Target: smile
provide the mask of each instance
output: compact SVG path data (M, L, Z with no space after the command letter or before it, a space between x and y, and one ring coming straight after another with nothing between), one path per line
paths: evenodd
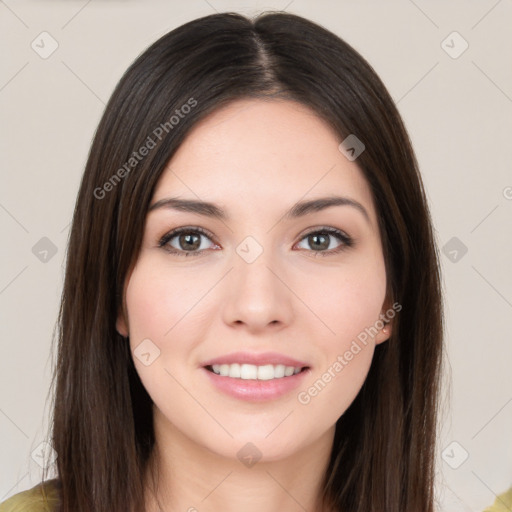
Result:
M234 364L216 364L206 366L206 369L220 376L240 379L245 380L265 380L278 379L292 376L299 373L308 367L301 367L287 366L280 364L274 365L270 364L258 366L257 365L233 363Z

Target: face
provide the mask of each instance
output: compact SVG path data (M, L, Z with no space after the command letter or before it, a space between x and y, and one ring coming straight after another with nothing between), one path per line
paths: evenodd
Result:
M250 441L258 448L265 460L285 458L334 432L335 423L355 398L366 378L376 344L385 341L391 333L391 322L383 333L381 324L391 304L386 301L386 273L372 194L355 160L350 162L338 148L342 140L306 106L290 101L249 99L232 102L197 124L170 161L157 186L146 221L144 237L139 256L125 283L125 311L118 315L117 330L128 337L137 371L154 404L155 429L177 433L219 455L235 458L240 448ZM353 201L329 206L293 209L300 203L338 196ZM191 201L213 203L216 207L191 207ZM190 203L165 202L171 198Z

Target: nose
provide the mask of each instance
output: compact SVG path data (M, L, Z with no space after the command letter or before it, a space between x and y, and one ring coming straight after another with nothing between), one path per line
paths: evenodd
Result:
M233 261L233 267L224 285L225 296L223 312L224 322L230 326L256 333L266 329L279 330L290 324L293 318L293 301L294 295L287 282L287 273L283 265L278 263L276 258L272 256L271 251L263 251L255 260L245 259L245 255L234 254Z

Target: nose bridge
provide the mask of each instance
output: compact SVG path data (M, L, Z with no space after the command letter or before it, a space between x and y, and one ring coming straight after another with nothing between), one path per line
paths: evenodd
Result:
M236 281L240 284L242 288L249 288L244 290L244 293L251 290L256 290L257 294L273 295L276 277L270 269L277 266L276 258L267 240L261 240L261 236L257 239L253 236L249 235L239 243L235 250L234 261ZM271 297L266 297L267 300Z
M287 295L287 288L279 277L281 266L271 248L252 236L247 236L236 248L233 257L233 270L229 287L229 292L228 306L225 312L226 316L225 320L230 323L241 322L253 327L263 327L268 324L276 321L286 323L290 316L290 299Z

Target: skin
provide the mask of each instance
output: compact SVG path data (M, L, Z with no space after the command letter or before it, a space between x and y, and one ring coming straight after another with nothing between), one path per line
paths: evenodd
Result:
M318 499L323 474L327 467L337 421L357 395L367 375L375 347L389 338L393 324L377 334L339 373L307 404L300 404L296 395L316 382L351 345L361 331L374 324L391 305L386 299L386 275L380 237L371 191L360 169L339 151L340 138L306 106L287 100L244 99L235 101L208 116L194 127L169 163L156 188L151 204L166 197L210 201L225 209L231 218L227 222L193 213L161 208L148 213L141 252L125 283L125 307L116 320L118 332L128 337L132 352L148 337L161 353L148 367L134 356L135 367L154 404L156 447L153 463L160 473L157 495L164 511L321 511ZM276 351L309 363L310 373L299 388L278 399L255 403L233 398L216 390L201 367L206 360L239 350L255 352ZM180 226L201 227L215 235L211 238L199 234L201 243L194 256L173 255L157 243L166 233ZM288 221L282 214L297 202L335 194L351 197L368 211L369 221L352 206L336 206ZM356 240L355 245L322 257L319 251L329 252L344 244L331 234L320 251L306 234L325 227L336 227ZM264 251L250 265L235 250L248 235L254 238ZM236 454L249 441L263 454L255 465L246 468ZM178 235L166 244L185 253L189 247ZM159 510L151 494L146 511Z

